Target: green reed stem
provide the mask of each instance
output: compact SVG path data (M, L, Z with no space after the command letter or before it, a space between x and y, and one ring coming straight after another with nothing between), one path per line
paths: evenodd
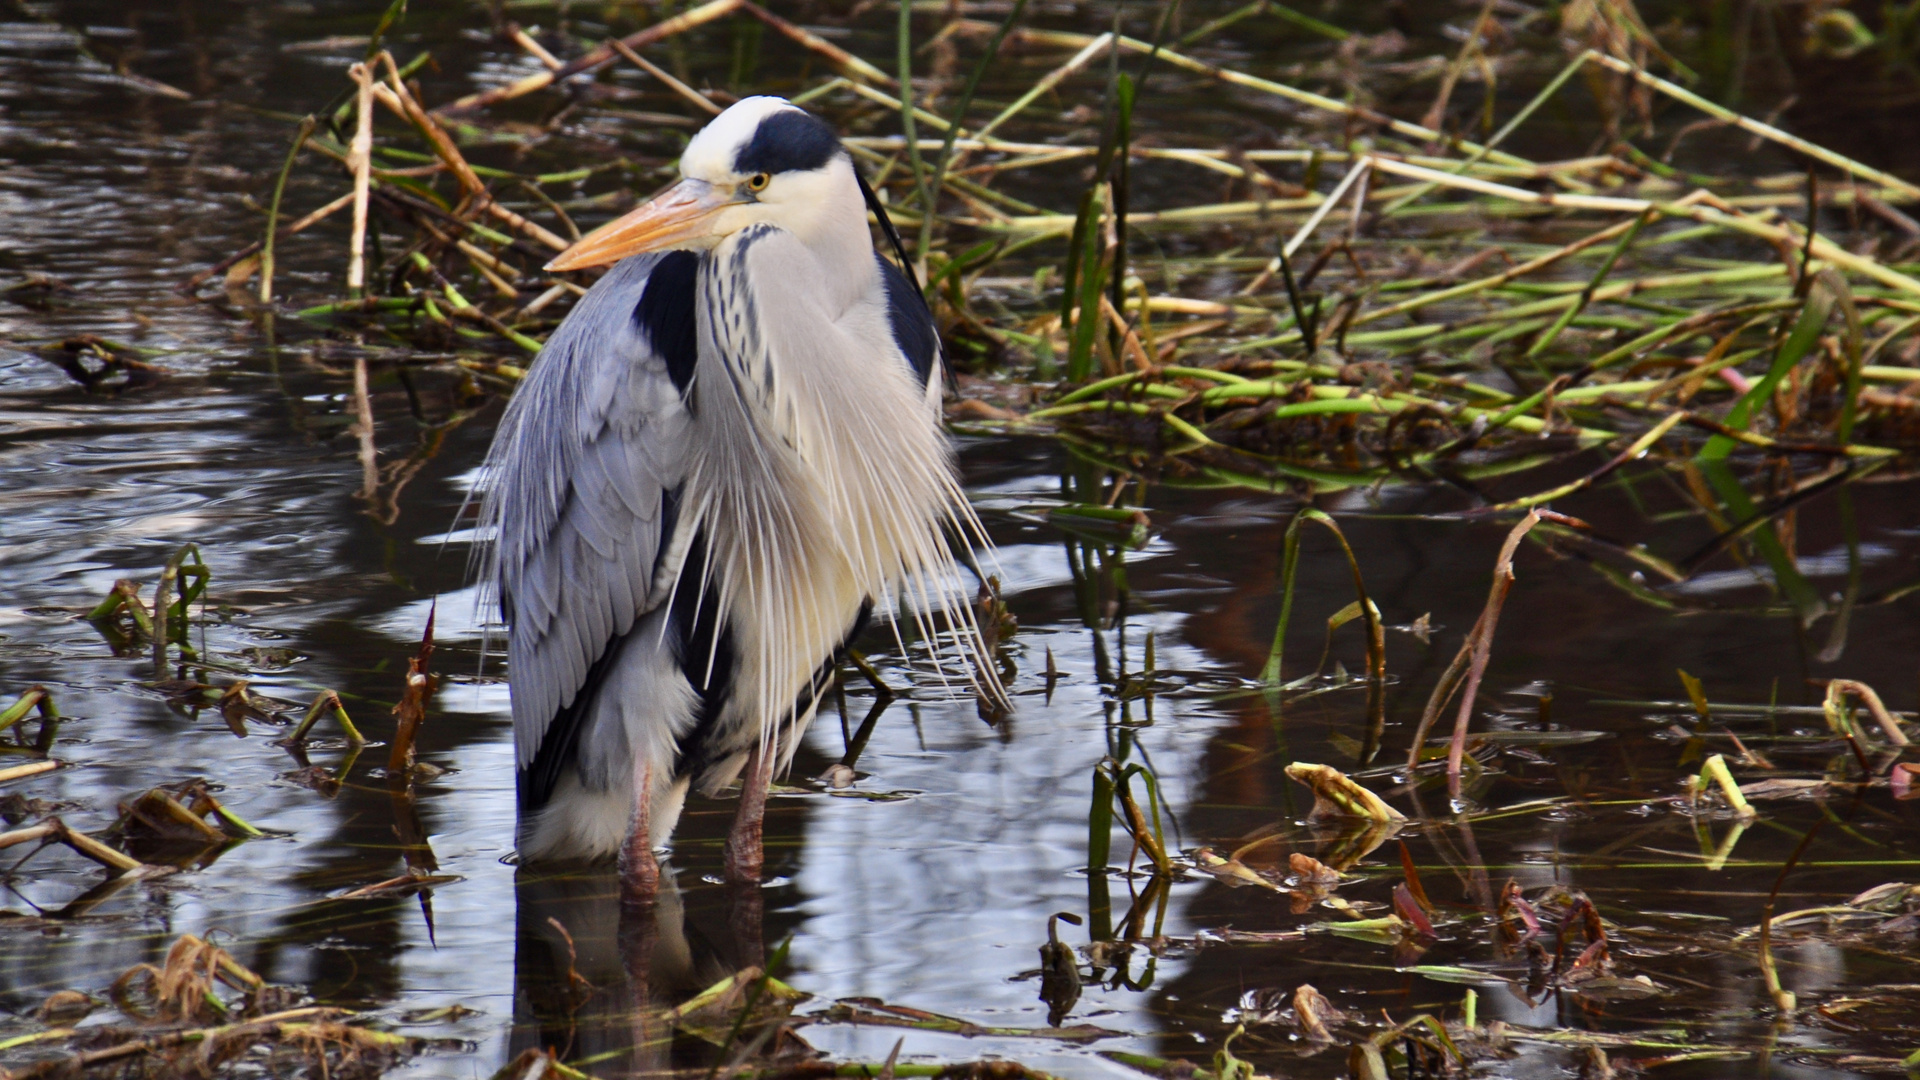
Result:
M912 29L911 22L913 6L910 0L900 0L897 30L897 63L901 110L901 120L918 202L922 211L921 242L914 253L915 260L924 267L926 256L926 241L936 210L929 191L927 173L919 148L914 110L911 63L912 53ZM924 272L915 275L915 280L924 280Z
M263 305L272 303L272 282L275 266L275 240L283 197L288 178L302 148L316 127L316 118L309 114L301 120L274 186L260 256L260 275L259 300Z
M916 250L923 252L930 248L932 229L939 197L952 157L954 146L984 75L996 57L1005 39L1025 11L1028 0L1016 0L1007 17L994 32L981 56L970 73L959 100L951 113L952 121L947 128L942 144L933 164L925 206L927 211L922 221Z
M1652 218L1648 213L1635 216L1630 228L1623 234L1606 256L1576 300L1548 329L1539 336L1524 355L1531 360L1549 347L1565 327L1584 311L1621 256L1631 245L1643 227Z
M1750 425L1754 411L1771 400L1774 390L1790 371L1813 350L1823 332L1835 302L1835 292L1822 281L1816 281L1801 309L1792 329L1777 351L1768 373L1733 405L1723 422L1729 427L1743 431ZM1735 441L1726 435L1714 435L1699 452L1696 458L1703 462L1724 460L1732 451Z
M1481 147L1477 149L1465 160L1449 171L1456 173L1463 173L1481 161L1496 148L1561 88L1568 79L1584 65L1586 57L1582 56L1570 62L1531 100ZM1394 200L1379 212L1382 217L1390 216L1409 204L1425 196L1437 187L1437 183L1429 182Z

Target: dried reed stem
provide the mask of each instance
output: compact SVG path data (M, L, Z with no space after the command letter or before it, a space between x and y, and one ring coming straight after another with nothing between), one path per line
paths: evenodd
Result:
M1796 236L1792 224L1770 225L1723 204L1722 208L1704 204L1715 201L1709 196L1698 196L1698 202L1662 202L1606 196L1535 192L1465 176L1449 174L1411 164L1375 158L1376 169L1445 186L1538 205L1642 214L1652 211L1668 216L1683 217L1741 232L1774 243L1797 247L1804 242L1815 257L1914 295L1920 295L1920 281L1867 257L1854 254L1818 235Z
M347 286L350 296L363 295L365 276L364 255L371 180L373 78L364 63L356 63L348 71L357 85L355 133L349 148L348 166L353 176L352 204L353 216L350 242Z
M1767 124L1736 113L1655 75L1630 62L1589 49L1582 57L1629 77L1712 116L1716 119L1758 136L1775 142L1873 183L1897 190L1911 197L1920 198L1920 187L1896 176L1863 164Z
M681 97L710 115L717 115L723 111L720 106L693 88L646 59L619 39L609 39L606 45L630 62L650 75Z
M496 104L538 91L563 78L595 70L611 62L617 54L606 44L589 51L558 70L543 71L506 86L465 96L437 110L446 113L468 111ZM706 4L684 12L621 39L628 48L638 50L656 42L726 16L741 8L743 0L711 0Z
M973 135L975 139L984 141L1002 124L1018 114L1039 97L1052 89L1065 79L1080 70L1107 51L1114 42L1114 34L1108 32L1091 39L1069 60L1047 73L1020 97L1006 107Z
M1464 656L1471 649L1471 656L1467 662L1467 684L1459 699L1459 713L1453 714L1453 739L1446 752L1446 783L1453 798L1459 798L1459 772L1467 753L1467 725L1473 721L1473 704L1480 694L1480 676L1486 675L1486 662L1494 650L1494 628L1500 624L1500 609L1513 585L1513 554L1528 530L1541 523L1539 511L1526 511L1526 516L1507 532L1507 539L1500 547L1500 557L1494 560L1494 584L1486 596L1486 604L1461 650ZM1414 742L1412 750L1419 754L1419 742Z

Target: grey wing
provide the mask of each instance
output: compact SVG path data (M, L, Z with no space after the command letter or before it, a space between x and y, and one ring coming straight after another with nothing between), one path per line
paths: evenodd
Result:
M481 534L493 536L482 579L496 591L509 627L509 661L517 764L522 774L522 805L542 805L571 757L578 730L549 730L579 726L586 710L570 708L595 678L597 661L660 599L653 584L665 557L684 557L685 543L674 544L676 498L684 476L689 414L682 395L691 347L693 259L679 253L631 258L615 266L580 301L552 337L509 404L486 461Z

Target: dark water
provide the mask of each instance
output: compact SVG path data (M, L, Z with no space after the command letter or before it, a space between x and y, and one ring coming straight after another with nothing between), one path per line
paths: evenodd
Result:
M1171 846L1229 851L1271 833L1248 863L1282 870L1292 850L1331 859L1354 838L1301 823L1311 800L1281 770L1295 760L1363 769L1367 696L1352 686L1276 705L1254 689L1278 613L1281 534L1298 502L1278 495L1145 484L1125 496L1152 511L1152 538L1135 551L1060 531L1043 514L1062 500L1101 501L1121 477L1040 439L965 439L960 464L992 533L1014 616L1017 712L996 727L928 685L881 711L859 762L861 799L798 789L771 802L768 886L746 899L715 883L730 803L695 803L674 846L675 889L654 927L622 926L610 876L515 873L508 697L497 661L484 660L459 514L500 402L451 368L369 366L377 494L367 497L352 372L369 349L260 310L180 299L172 286L251 239L295 114L335 95L356 45L286 46L365 31L381 4L35 5L0 28L0 284L44 274L72 286L50 303L0 305L0 697L45 683L67 715L52 752L67 768L5 786L10 819L54 810L83 830L110 825L116 802L151 786L202 778L270 837L214 853L140 852L182 866L174 876L102 887L98 868L56 848L0 878L0 1039L59 988L98 990L184 933L214 934L263 976L393 1023L454 1004L471 1012L401 1029L459 1041L405 1067L417 1075L486 1076L522 1047L550 1044L607 1076L625 1070L639 1002L675 1002L791 938L784 978L815 1001L863 996L1005 1028L1047 1023L1034 972L1049 913L1075 912L1122 929L1143 875L1125 875L1120 831L1106 876L1086 873L1092 770L1110 752L1152 765L1170 813ZM1820 826L1778 897L1782 910L1835 904L1882 882L1920 880L1919 805L1875 788L1765 804L1752 827L1686 813L1683 784L1706 752L1735 753L1728 727L1792 778L1857 775L1816 709L1827 677L1871 682L1895 711L1915 707L1920 653L1920 484L1891 469L1801 503L1789 520L1792 549L1827 613L1803 626L1758 564L1713 554L1688 581L1638 598L1595 570L1593 545L1523 543L1475 726L1505 733L1460 817L1431 783L1412 796L1381 770L1367 781L1417 820L1399 833L1444 919L1424 953L1319 933L1280 943L1227 942L1225 931L1289 931L1340 917L1189 872L1138 926L1130 955L1107 955L1067 1019L1114 1033L1089 1043L814 1022L799 1033L830 1054L876 1062L904 1035L903 1061L1006 1057L1071 1077L1129 1073L1099 1051L1209 1060L1238 1020L1249 1026L1234 1048L1272 1075L1341 1075L1347 1061L1260 1019L1308 981L1364 1023L1428 1010L1453 1018L1471 981L1482 1021L1505 1021L1519 1037L1482 1067L1506 1075L1572 1074L1585 1052L1526 1037L1559 1029L1606 1034L1615 1058L1661 1058L1663 1040L1741 1053L1665 1068L1663 1075L1849 1074L1848 1054L1901 1057L1914 1049L1920 950L1913 936L1780 931L1781 976L1803 1007L1774 1019L1748 938L1790 852ZM214 574L194 645L257 693L302 704L331 687L375 740L386 737L408 657L436 601L440 688L421 739L422 759L447 771L408 805L389 796L371 748L337 787L316 779L345 749L323 738L299 761L257 723L238 739L217 712L171 700L142 655L119 655L82 616L121 577L149 583L179 544L196 543ZM1467 504L1448 488L1391 486L1319 497L1344 528L1388 625L1430 617L1432 640L1389 631L1387 721L1375 767L1400 761L1428 690L1480 610L1505 524L1446 519ZM1473 913L1511 879L1534 898L1553 885L1585 891L1614 930L1616 974L1654 985L1529 992L1526 950L1501 943ZM1715 539L1671 469L1650 464L1558 505L1607 540L1682 560ZM403 48L433 47L430 100L532 72L532 62L464 31L485 25L476 8L415 12ZM1304 543L1288 676L1319 655L1325 618L1353 598L1345 560L1317 528ZM166 376L145 387L89 394L36 350L83 333L147 348ZM837 761L874 700L858 679L813 727L794 784ZM289 244L278 288L299 306L337 290L339 234ZM1378 916L1403 876L1396 840L1361 858L1339 896ZM424 844L450 883L421 898L328 899L402 873ZM1776 704L1702 725L1684 701L1676 667L1697 675L1715 703ZM196 95L190 103L144 92L113 74L117 61ZM907 685L904 657L880 638L868 643L895 685ZM332 194L296 179L288 203L302 213ZM1336 637L1334 661L1362 669L1351 626ZM683 1041L641 1060L706 1065ZM569 996L567 935L590 990ZM1496 498L1545 486L1534 476L1491 487ZM636 137L633 157L672 152ZM1854 595L1843 635L1832 612Z

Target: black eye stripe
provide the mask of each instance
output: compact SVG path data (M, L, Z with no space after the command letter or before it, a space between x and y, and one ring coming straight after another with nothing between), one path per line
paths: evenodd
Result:
M734 168L736 173L747 174L814 170L823 167L837 154L843 152L839 139L831 127L812 115L796 108L784 108L765 117L756 128L752 137L736 154Z

